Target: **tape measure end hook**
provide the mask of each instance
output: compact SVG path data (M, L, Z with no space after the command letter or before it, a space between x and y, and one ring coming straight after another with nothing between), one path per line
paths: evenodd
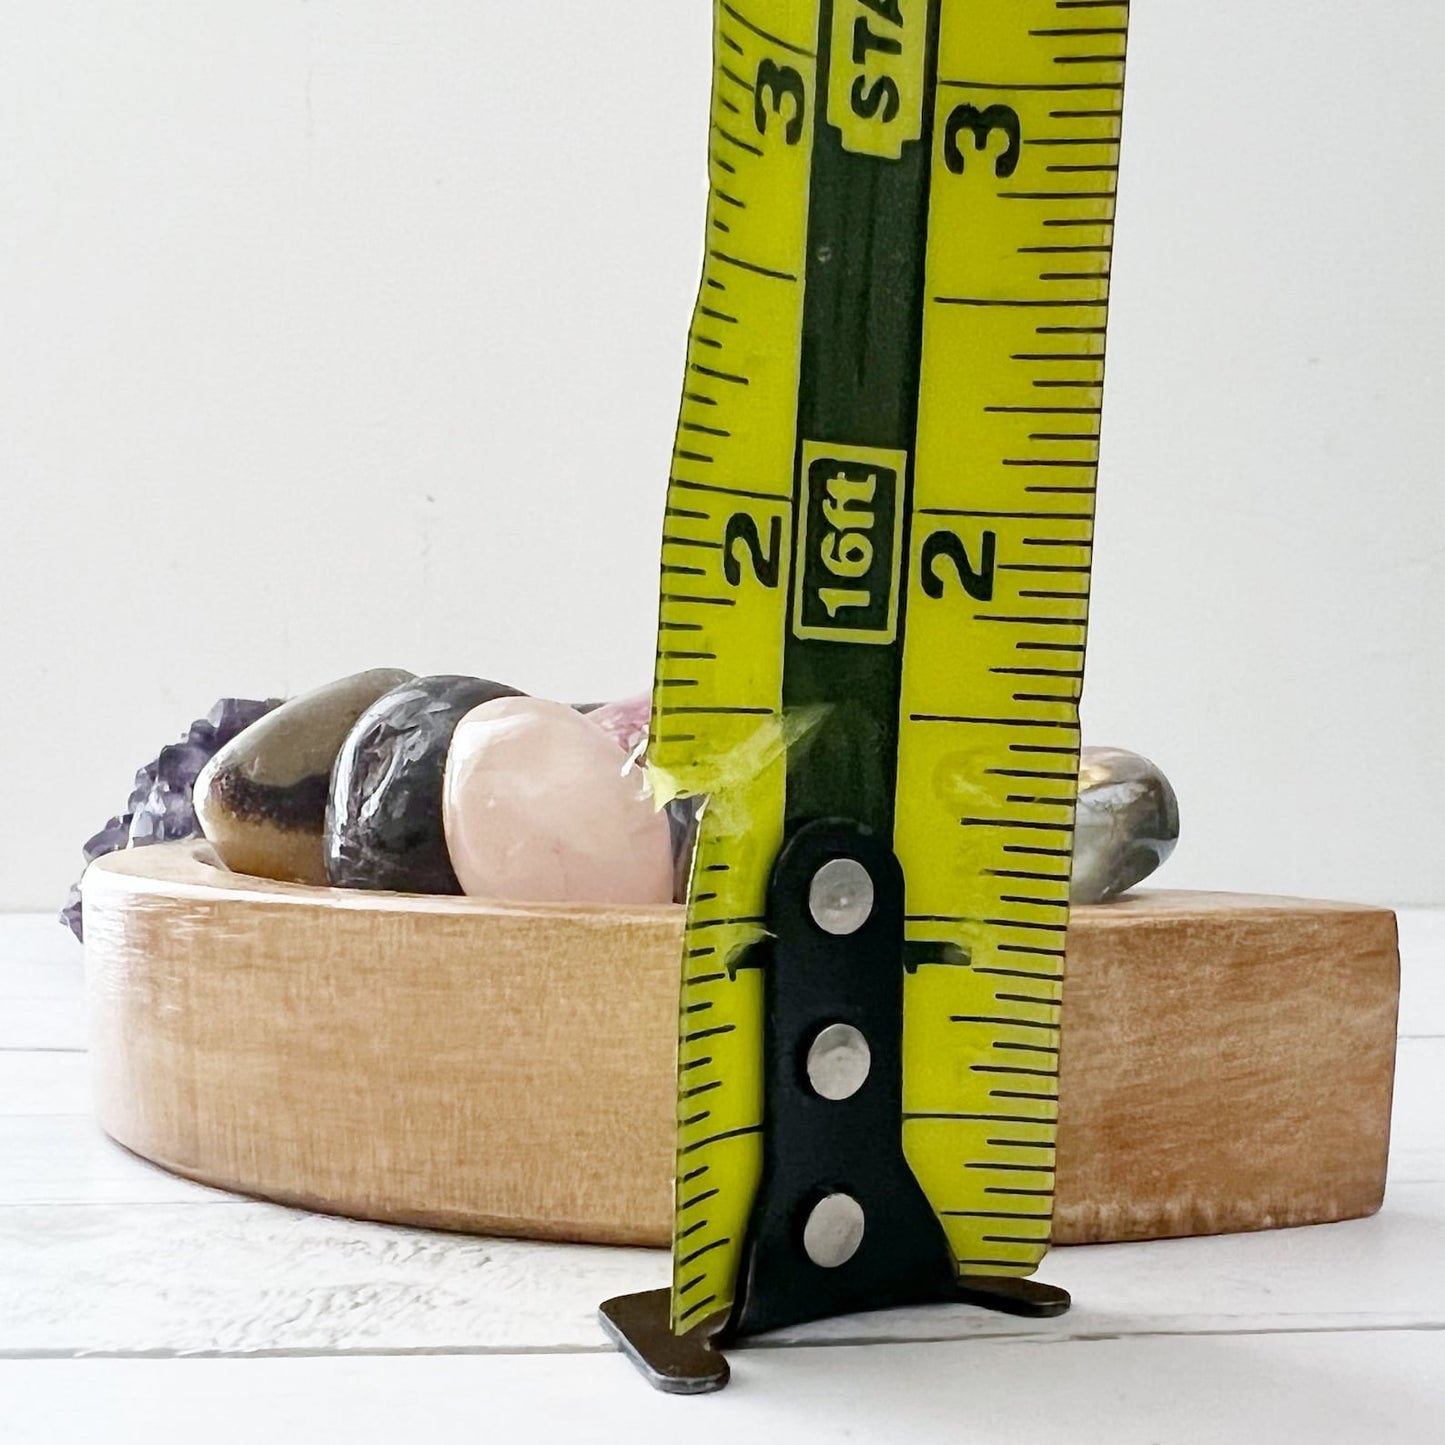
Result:
M671 1289L664 1288L614 1297L599 1307L599 1320L604 1330L655 1389L664 1393L688 1395L708 1393L722 1389L730 1379L728 1362L714 1344L728 1317L724 1310L683 1335L674 1334L670 1317Z
M655 1389L668 1394L693 1395L719 1391L730 1382L730 1367L717 1342L726 1335L730 1312L720 1312L685 1334L674 1334L670 1319L670 1289L663 1288L611 1298L599 1307L599 1321L607 1334ZM956 1301L1016 1316L1042 1319L1060 1316L1070 1309L1071 1296L1062 1288L1026 1278L965 1275L956 1279Z

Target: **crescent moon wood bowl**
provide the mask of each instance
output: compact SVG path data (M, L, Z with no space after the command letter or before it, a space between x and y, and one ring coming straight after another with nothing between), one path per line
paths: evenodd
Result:
M475 1232L618 1244L665 1245L670 1235L675 1029L682 909L666 907L543 906L303 887L227 872L200 841L121 851L92 864L84 884L88 998L97 1110L103 1127L124 1146L182 1175L224 1188L337 1214ZM1054 1239L1060 1244L1235 1231L1336 1220L1373 1213L1384 1195L1399 977L1394 917L1388 910L1344 904L1209 893L1145 892L1108 905L1076 908L1070 928Z

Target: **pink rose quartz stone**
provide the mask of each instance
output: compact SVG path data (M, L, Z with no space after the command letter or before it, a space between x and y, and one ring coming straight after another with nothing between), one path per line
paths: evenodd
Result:
M623 700L606 703L586 713L588 721L606 730L627 754L635 753L647 739L650 723L651 693L643 693Z
M632 765L612 733L566 705L533 697L496 698L473 709L458 724L448 753L443 786L443 823L451 864L466 894L518 901L653 904L669 903L673 896L673 854L667 815L655 809L641 770Z

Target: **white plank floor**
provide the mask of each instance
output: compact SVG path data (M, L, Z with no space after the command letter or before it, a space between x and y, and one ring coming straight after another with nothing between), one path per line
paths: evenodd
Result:
M743 1439L990 1442L1325 1442L1445 1442L1445 912L1401 914L1404 979L1391 1179L1385 1210L1373 1220L1255 1235L1055 1251L1044 1274L1074 1292L1075 1308L1059 1321L1023 1322L960 1308L912 1310L821 1323L771 1339L734 1357L734 1385L719 1397L686 1401L655 1396L609 1348L594 1321L602 1297L663 1282L667 1260L660 1252L537 1245L359 1224L270 1206L176 1180L111 1144L90 1120L78 949L49 918L0 918L0 1442L280 1441L625 1441Z

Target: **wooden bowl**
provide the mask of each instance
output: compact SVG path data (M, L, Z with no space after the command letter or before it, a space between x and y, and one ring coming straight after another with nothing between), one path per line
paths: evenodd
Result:
M608 1243L666 1244L670 1225L680 908L526 905L302 887L227 872L202 842L121 851L92 865L84 885L89 1012L98 1115L106 1131L129 1148L189 1178L278 1201L358 1217L479 1232ZM1154 892L1075 912L1071 925L1054 1239L1064 1243L1218 1232L1347 1218L1374 1212L1383 1197L1398 990L1394 916L1381 908L1233 895Z

